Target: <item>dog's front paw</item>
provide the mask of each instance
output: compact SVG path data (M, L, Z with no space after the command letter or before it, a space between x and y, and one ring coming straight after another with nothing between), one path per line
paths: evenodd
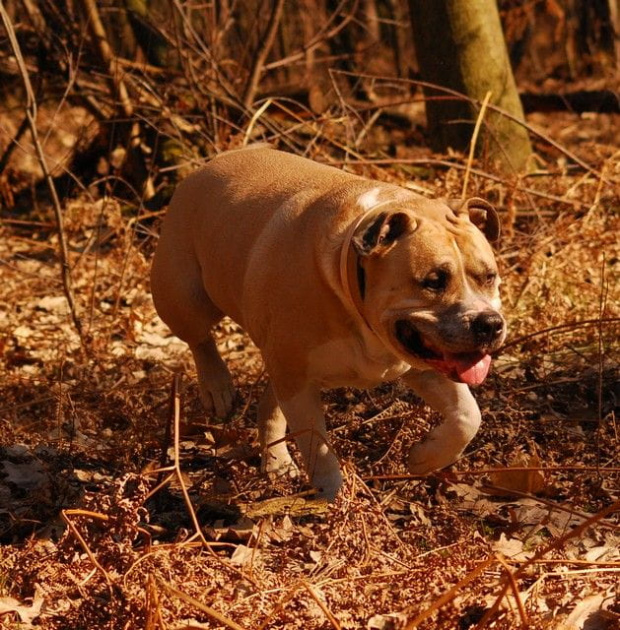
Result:
M431 439L415 445L410 449L408 457L408 469L411 474L418 475L425 475L446 467L455 462L461 454L461 451L455 452L449 449L442 449L436 440Z
M208 414L220 418L224 418L229 414L232 409L235 395L235 390L232 381L228 375L215 379L211 379L207 382L200 382L199 387L200 397L203 405Z

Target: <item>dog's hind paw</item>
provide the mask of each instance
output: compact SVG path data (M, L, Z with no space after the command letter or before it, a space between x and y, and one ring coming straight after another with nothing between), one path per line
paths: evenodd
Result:
M228 376L215 382L212 380L208 383L203 383L199 384L200 397L204 407L208 414L220 418L225 418L232 411L235 394L235 390L232 381Z

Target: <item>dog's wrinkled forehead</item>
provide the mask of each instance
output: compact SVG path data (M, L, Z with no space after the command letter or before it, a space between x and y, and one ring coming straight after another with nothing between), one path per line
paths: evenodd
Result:
M452 232L466 229L466 225L470 223L468 216L457 212L443 200L438 200L424 199L414 205L414 209L419 215L440 223Z
M478 228L491 243L497 242L499 238L500 228L499 218L493 206L485 200L473 197L465 200L461 199L439 199L435 200L427 199L416 200L415 209L420 215L442 223L446 229L458 238L461 235L470 235L476 231L471 228Z

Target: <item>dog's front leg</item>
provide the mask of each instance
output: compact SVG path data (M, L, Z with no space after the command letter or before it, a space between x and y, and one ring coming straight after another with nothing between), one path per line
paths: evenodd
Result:
M287 395L274 381L274 387L278 403L286 419L289 429L297 444L302 456L306 470L312 484L319 492L321 496L329 500L333 500L342 484L342 475L339 462L328 440L319 388L306 384L302 389Z
M286 444L286 433L287 423L276 397L271 383L269 382L258 405L258 432L261 449L261 469L269 475L276 478L285 476L296 477L299 472L297 467L292 459Z
M481 423L481 414L477 403L467 385L454 382L439 373L432 371L421 372L412 370L402 377L409 387L434 409L443 415L443 419L439 425L431 431L425 440L411 448L408 458L408 469L413 474L425 474L445 467L455 462L476 434Z

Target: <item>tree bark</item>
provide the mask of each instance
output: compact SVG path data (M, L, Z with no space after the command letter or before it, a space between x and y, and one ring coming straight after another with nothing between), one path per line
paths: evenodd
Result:
M611 22L614 32L615 65L617 69L620 69L620 0L609 0L609 6Z
M492 92L491 103L522 120L523 113L508 56L495 0L409 0L411 20L417 56L421 74L424 81L460 92L480 102L488 91ZM467 100L449 100L444 93L429 88L425 92L428 99L426 105L428 127L434 149L443 151L450 147L463 151L468 149L479 108ZM486 156L504 172L519 171L524 168L532 150L527 131L517 123L489 109L485 117L485 127L479 138L478 153Z

